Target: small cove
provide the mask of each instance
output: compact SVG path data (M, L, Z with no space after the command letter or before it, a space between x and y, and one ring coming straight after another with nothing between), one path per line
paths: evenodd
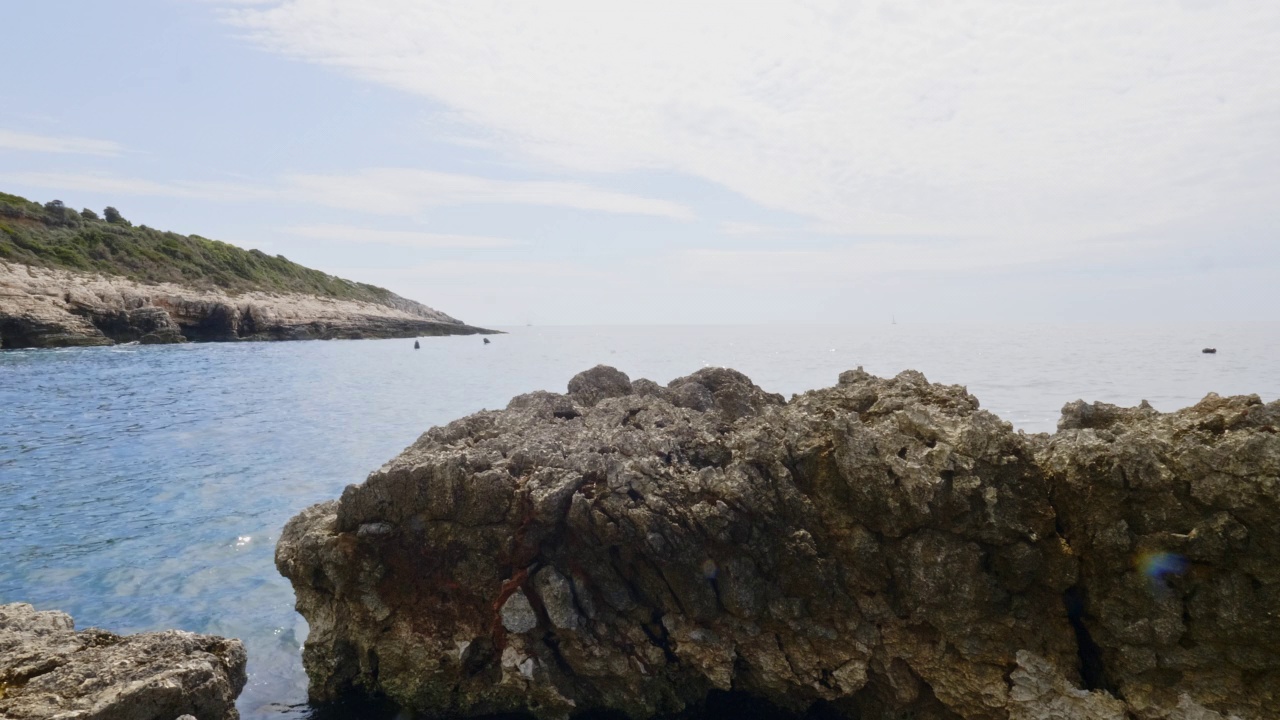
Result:
M121 632L174 628L240 637L250 650L250 680L238 704L246 719L277 717L305 700L305 682L297 656L307 627L292 609L293 593L273 567L273 548L283 522L307 505L331 498L389 459L428 428L484 408L502 408L513 395L537 389L561 391L572 374L601 362L663 383L709 364L735 367L767 390L788 394L834 383L839 372L860 365L880 376L917 368L933 381L966 384L986 408L1028 432L1052 431L1063 403L1079 398L1134 405L1143 398L1165 412L1193 403L1207 393L1259 393L1267 402L1280 396L1280 325L1229 325L1209 327L984 327L903 325L873 327L515 327L486 346L479 337L426 338L416 352L408 340L130 346L0 353L0 563L0 602L24 602L73 614L79 627L98 626ZM1201 355L1202 346L1218 347L1217 355Z

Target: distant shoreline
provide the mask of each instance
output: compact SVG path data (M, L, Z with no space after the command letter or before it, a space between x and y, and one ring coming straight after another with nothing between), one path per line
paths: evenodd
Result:
M47 348L114 345L131 342L158 344L193 342L272 341L319 339L359 339L501 334L496 330L471 326L408 300L393 306L361 300L325 297L301 293L251 291L233 294L219 289L198 289L172 283L145 284L123 277L0 262L0 349Z
M151 344L202 342L391 338L498 333L492 330L470 326L444 313L380 287L340 278L276 256L195 235L183 235L132 224L111 206L101 216L89 209L77 211L56 200L41 204L0 191L0 349L41 348L111 345L132 342Z

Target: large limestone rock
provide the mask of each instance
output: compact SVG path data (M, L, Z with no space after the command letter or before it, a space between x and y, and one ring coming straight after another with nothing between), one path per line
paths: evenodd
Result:
M706 369L663 386L597 367L571 380L569 395L540 392L514 398L505 411L482 412L428 432L406 451L334 501L309 508L287 524L275 556L312 630L303 653L313 699L332 699L352 691L382 694L430 717L524 711L549 719L605 708L639 718L695 707L716 689L743 692L796 712L821 702L840 714L862 718L1208 718L1228 715L1278 719L1275 569L1280 403L1214 399L1172 415L1078 404L1068 406L1059 435L1025 436L987 411L962 387L935 385L911 370L889 380L850 370L836 386L783 401L730 369ZM1144 573L1153 557L1164 563L1157 579Z
M1060 526L1080 560L1083 622L1096 649L1099 672L1095 682L1124 696L1139 716L1154 716L1180 703L1185 692L1204 705L1253 718L1280 718L1280 436L1280 401L1264 405L1257 396L1222 398L1212 394L1195 406L1164 415L1145 405L1129 409L1099 403L1067 405L1058 432L1040 452L1039 461L1053 483Z
M239 640L175 631L120 636L95 628L76 633L71 616L55 611L38 612L29 604L0 605L0 718L22 720L172 720L186 714L202 720L234 720L239 717L233 703L246 682L246 653Z

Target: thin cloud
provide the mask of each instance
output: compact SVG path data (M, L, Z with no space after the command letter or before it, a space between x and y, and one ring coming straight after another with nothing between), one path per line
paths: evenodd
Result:
M125 149L116 142L89 138L42 135L23 133L0 129L0 149L42 153L94 155L108 157L120 156Z
M28 172L0 174L0 182L52 189L60 191L77 191L103 194L154 197L167 197L221 201L239 201L279 198L281 192L270 188L246 184L204 181L190 182L159 182L143 179L96 173L44 173Z
M554 168L599 171L674 171L718 183L770 208L787 210L850 234L947 234L1025 238L1024 243L1069 242L1081 236L1120 233L1171 220L1220 211L1223 199L1250 190L1271 198L1280 195L1280 72L1280 3L1080 0L1072 3L968 0L951 3L738 1L611 3L412 0L291 0L261 7L225 9L227 19L263 47L438 101L505 146Z
M386 230L347 225L326 224L319 225L296 226L283 228L284 233L297 236L346 243L389 245L416 248L493 248L510 247L522 244L518 241L506 238L455 234L442 234L413 231Z
M695 216L688 207L669 201L604 190L581 184L550 181L514 181L406 168L376 168L343 175L291 175L284 180L291 196L328 206L387 215L413 215L433 206L476 204L510 204L557 207L614 213L657 216L678 220L690 220Z
M405 168L374 168L347 174L286 176L271 184L200 181L162 182L97 173L0 173L1 182L67 191L81 191L115 195L174 197L227 202L268 200L293 202L388 216L413 217L430 207L478 204L544 206L611 213L652 216L684 221L695 217L689 207L669 201L599 189L584 184L549 181L513 181Z
M602 276L601 272L569 263L538 261L510 261L502 262L467 260L438 260L427 264L395 268L377 267L343 268L348 273L377 278L379 282L414 280L428 280L441 285L477 286L475 277L504 278L504 286L511 287L509 282L521 282L530 287L546 288L549 281L570 278L597 278Z
M707 280L717 279L734 284L777 281L786 278L807 284L825 284L837 286L853 281L887 277L960 276L1059 264L1087 257L1097 261L1103 257L1112 258L1132 252L1136 246L1092 242L1044 246L1012 239L939 238L906 242L893 238L816 249L748 250L697 248L680 251L672 266L681 272Z
M775 236L789 231L777 227L737 221L724 221L720 223L720 233L724 235L737 236Z

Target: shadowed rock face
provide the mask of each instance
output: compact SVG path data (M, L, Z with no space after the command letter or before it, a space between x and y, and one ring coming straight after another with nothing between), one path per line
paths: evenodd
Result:
M174 631L122 636L93 628L76 633L72 619L64 613L52 611L37 612L30 604L0 605L0 718L19 720L172 720L181 716L194 716L202 720L234 720L239 717L233 703L246 682L244 648L238 640Z
M798 712L820 701L850 718L1212 718L1229 711L1260 718L1280 717L1272 688L1280 686L1280 593L1276 592L1280 404L1263 405L1255 398L1210 399L1176 414L1072 404L1057 436L1025 436L985 410L962 387L934 385L912 370L884 380L857 370L842 374L838 386L783 400L729 369L705 369L663 387L601 366L573 378L568 395L540 392L514 398L505 411L482 412L433 430L338 501L312 506L287 524L275 557L312 629L303 654L314 699L331 699L352 691L383 695L432 717L526 711L547 719L607 708L638 718L696 707L715 689L742 692ZM1144 550L1187 564L1152 581Z
M1067 405L1058 432L1039 449L1039 463L1051 477L1061 529L1079 558L1085 622L1100 652L1101 683L1124 697L1140 716L1180 703L1180 694L1189 693L1197 702L1252 718L1280 718L1280 437L1280 401L1264 405L1256 395L1224 398L1211 394L1195 406L1165 415L1147 406L1121 408L1100 403ZM1160 576L1161 567L1182 570Z

